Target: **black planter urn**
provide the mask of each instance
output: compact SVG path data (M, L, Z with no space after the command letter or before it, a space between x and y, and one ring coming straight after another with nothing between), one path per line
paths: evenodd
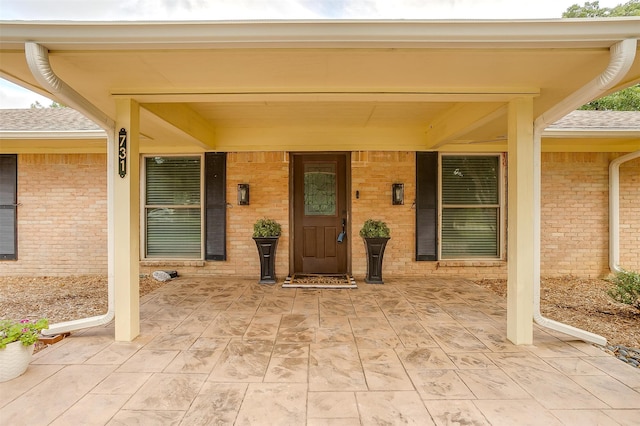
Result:
M276 284L275 264L276 252L279 237L253 237L258 250L260 262L260 277L259 284Z
M364 238L367 258L367 274L366 272L365 282L371 284L384 284L382 277L382 267L385 248L387 243L390 238L386 237L371 237L367 238Z

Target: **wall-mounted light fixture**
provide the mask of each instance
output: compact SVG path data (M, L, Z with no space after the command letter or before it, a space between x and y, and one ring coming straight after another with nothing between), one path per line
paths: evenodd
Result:
M249 191L249 184L245 183L241 183L243 184L238 184L237 195L237 199L238 205L249 205L250 196Z
M403 205L404 203L404 184L402 183L395 183L393 184L392 185L392 205Z

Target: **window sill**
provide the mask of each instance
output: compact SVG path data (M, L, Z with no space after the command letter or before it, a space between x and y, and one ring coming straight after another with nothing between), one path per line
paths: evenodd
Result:
M166 260L142 260L139 265L145 267L154 267L154 266L166 268L167 267L204 267L206 263L204 260L181 260L170 259Z
M506 266L507 262L504 260L495 259L497 260L444 260L438 261L438 267L499 267Z

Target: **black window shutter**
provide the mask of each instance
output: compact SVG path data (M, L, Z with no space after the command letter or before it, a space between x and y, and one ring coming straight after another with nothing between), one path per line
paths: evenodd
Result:
M17 260L17 155L13 154L0 154L0 260Z
M437 260L437 220L438 198L438 152L416 152L416 261L433 261Z
M205 255L205 260L226 260L226 153L205 153L205 203L206 213L205 226L206 230Z

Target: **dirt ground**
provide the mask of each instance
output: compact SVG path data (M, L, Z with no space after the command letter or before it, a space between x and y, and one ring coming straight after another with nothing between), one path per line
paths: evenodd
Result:
M541 311L544 316L604 336L610 345L622 345L634 348L640 348L640 311L626 305L615 302L605 294L611 283L600 279L586 279L568 276L567 277L543 279L541 285ZM48 318L51 323L104 314L107 308L107 277L85 276L71 277L40 277L36 278L14 277L0 277L0 318L22 319ZM506 280L477 280L478 284L506 298ZM144 295L165 284L149 277L140 279L140 295Z
M571 276L553 278L542 278L540 287L541 313L545 317L577 327L605 337L611 346L621 345L633 348L640 348L640 311L630 306L613 301L607 294L607 290L611 287L611 283L602 279L579 278ZM477 280L476 283L506 298L506 280Z
M27 319L48 318L50 323L65 321L104 314L107 309L107 276L69 276L67 277L0 277L0 319ZM140 278L140 296L147 294L165 284L148 277Z

